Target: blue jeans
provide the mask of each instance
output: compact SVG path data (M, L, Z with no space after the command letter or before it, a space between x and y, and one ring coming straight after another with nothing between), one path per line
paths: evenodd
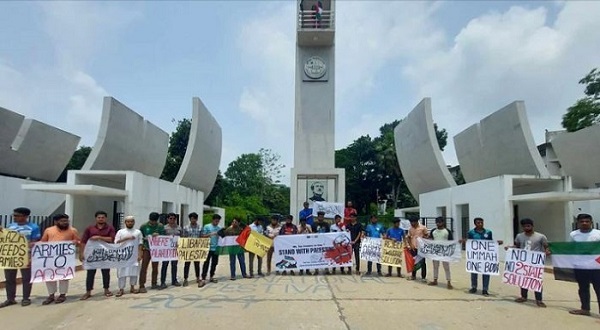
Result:
M239 254L231 254L229 255L230 265L230 270L231 278L235 278L236 276L236 267L235 263L236 259L236 255L239 262L241 271L243 277L247 277L245 261L245 256L244 252Z
M482 275L483 282L483 286L482 290L484 291L488 291L489 287L490 277L490 275ZM474 273L471 273L471 287L475 289L477 288L478 282L478 274Z

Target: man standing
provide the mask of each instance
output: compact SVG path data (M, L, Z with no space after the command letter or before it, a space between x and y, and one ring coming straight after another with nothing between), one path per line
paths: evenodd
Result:
M298 234L308 234L312 233L312 229L310 225L307 224L307 222L306 218L300 218L300 220L298 228Z
M255 257L257 258L258 268L258 276L265 276L262 272L262 262L263 258L257 256L253 253L249 252L249 267L250 277L252 278L254 275L254 261ZM254 221L250 226L251 231L253 231L261 235L265 234L264 233L264 229L261 223L262 218L258 217L255 217Z
M194 238L199 238L201 234L202 227L198 223L198 214L195 212L191 212L188 216L190 224L183 228L183 237ZM188 286L188 279L191 262L188 261L184 263L184 278L183 285L184 287ZM200 261L194 261L194 269L196 277L196 283L198 284L200 281Z
M163 261L161 267L161 286L157 289L162 290L167 288L166 282L167 270L170 262L171 266L171 282L173 286L178 287L182 285L177 281L177 270L178 260L172 260L170 261ZM182 235L182 231L181 227L177 223L177 215L173 213L168 213L167 218L168 222L166 226L164 226L165 235L178 237Z
M363 232L363 227L361 223L357 221L357 217L356 213L350 213L350 224L347 225L347 229L350 233L351 238L351 242L354 254L355 263L356 275L360 275L360 247L361 239ZM349 269L349 274L351 273L351 269Z
M309 208L309 204L308 202L304 202L303 205L304 208L299 212L299 219L306 219L306 223L310 226L312 226L314 222L313 215L313 209L311 208Z
M471 230L467 233L467 239L478 240L493 240L492 231L484 228L484 220L479 217L475 217L474 222L475 228ZM490 275L482 274L483 287L482 288L482 295L487 297L489 294L488 290L489 290ZM478 273L471 273L471 288L468 293L476 293L477 291ZM500 239L497 244L502 245L503 243Z
M524 232L518 234L515 239L513 246L506 246L505 250L512 248L517 248L534 251L549 253L548 246L548 242L546 236L540 233L534 231L534 224L532 219L526 218L519 221ZM521 296L514 300L519 303L527 302L528 290L525 288L521 288ZM542 299L542 291L538 292L534 292L537 306L545 308L546 306Z
M107 217L107 213L103 211L97 211L95 214L95 225L92 225L86 228L81 239L82 245L80 251L80 260L84 262L84 255L85 246L89 240L96 241L103 241L107 243L111 243L114 242L115 236L115 228L106 223ZM96 273L96 269L88 269L86 275L86 293L79 300L86 300L92 296L91 291L92 293ZM104 292L105 297L109 297L113 295L109 289L110 283L110 269L101 269Z
M575 277L579 287L578 291L581 303L581 309L568 311L570 314L577 315L590 315L590 283L593 287L600 307L600 270L596 269L574 269ZM570 233L571 242L600 242L600 230L593 229L593 220L591 215L587 214L579 214L577 217L577 221L578 229Z
M120 244L129 241L134 241L134 245L138 250L138 259L136 263L131 266L117 269L117 274L119 290L116 295L117 298L123 296L127 280L129 277L130 291L131 294L136 294L140 292L134 288L137 283L139 271L139 262L142 260L143 256L142 242L143 236L139 229L134 229L135 221L134 216L128 216L124 218L125 228L118 230L115 236L115 243Z
M381 238L385 234L385 230L383 226L379 224L376 215L371 215L370 219L370 223L366 227L365 232L367 237L376 238ZM372 266L373 262L368 260L367 265L367 271L366 275L371 275L372 271ZM379 276L382 276L382 268L380 263L377 263L376 268L377 266L377 272Z
M385 237L386 239L390 239L394 241L395 242L402 242L404 238L404 231L400 226L400 218L394 218L393 223L393 227L388 229L386 232ZM399 267L396 267L398 277L402 278L404 277L401 273L401 266L397 266ZM388 266L388 272L385 277L391 277L392 275L392 266Z
M346 227L343 220L341 216L336 214L334 217L334 222L330 227L330 232L344 232L346 231ZM345 274L344 268L340 267L341 274ZM332 268L333 274L336 274L336 268Z
M52 217L55 225L46 229L40 241L44 242L72 241L78 248L81 243L76 229L70 226L69 220L69 216L65 214L57 214ZM45 282L49 295L47 299L42 302L42 305L47 305L53 302L57 304L62 303L66 300L66 293L67 295L70 280L60 280L58 281L51 281ZM55 294L57 290L58 285L59 298L55 298Z
M268 237L273 240L279 235L280 231L281 228L279 224L279 220L277 216L273 215L272 217L271 215L271 221L270 225L267 226L266 235ZM274 252L274 246L271 246L271 247L267 253L267 275L270 275L271 271L271 266L272 256ZM276 271L276 275L280 272Z
M206 277L209 270L209 264L210 266L210 276L209 281L212 283L216 283L218 282L216 278L214 278L216 267L218 263L219 255L217 250L218 246L218 233L222 228L218 225L222 217L218 214L213 214L211 224L206 225L203 227L201 237L210 237L210 243L209 252L206 260L204 261L201 274L202 278L198 285L199 288L205 286L206 282Z
M431 231L428 235L435 241L453 241L453 234L451 230L446 228L446 220L442 217L437 217L435 221L436 221L436 228ZM434 286L438 285L438 280L440 260L432 260L433 266L434 280L427 285ZM444 269L445 275L447 282L447 289L453 289L451 282L450 266L448 261L443 261L442 264Z
M230 280L236 280L236 257L240 266L240 270L243 278L248 278L246 271L245 256L243 248L238 245L233 246L229 246L230 275ZM234 217L230 226L225 229L224 232L225 236L239 236L242 231L240 224L240 220L238 218Z
M151 282L151 289L158 289L157 281L158 273L158 262L151 261L151 257L148 239L149 237L161 235L165 235L164 226L158 222L159 215L156 211L149 214L149 221L140 227L143 237L143 255L140 273L140 286L139 293L146 293L147 291L145 287L147 276L147 271L150 261L152 265Z
M18 233L26 238L29 244L29 248L31 248L35 242L39 241L41 237L40 229L38 225L28 221L28 218L31 212L30 209L24 207L20 207L13 210L13 216L14 222L8 225L6 229L18 232ZM0 304L0 308L6 307L16 304L17 274L18 269L5 269L4 271L6 282L6 288L7 300ZM31 278L31 266L29 261L25 268L21 268L20 270L22 278L22 288L23 292L21 304L23 307L31 305L30 295L32 286L30 282ZM0 231L2 231L1 226Z
M347 225L351 223L351 219L350 216L352 213L357 214L356 208L355 210L353 207L353 203L350 201L348 201L345 209L344 210L344 224Z
M329 233L330 231L330 224L326 222L325 221L324 217L326 212L320 211L317 214L317 221L312 225L312 229L313 233ZM329 268L325 268L325 273L326 275L330 274ZM319 271L318 269L315 269L314 275L318 275Z
M411 227L409 228L407 240L409 244L409 248L412 255L415 256L418 254L418 238L428 238L428 232L427 228L423 225L419 223L419 217L410 217L410 223ZM421 262L421 277L423 281L426 281L426 274L427 272L425 258L419 262ZM413 270L411 275L407 280L415 280L416 276L417 270Z
M296 226L293 223L293 216L291 215L287 215L286 218L284 225L282 226L281 227L279 235L294 235L298 234L298 230ZM287 271L283 270L283 275L287 275ZM294 271L292 270L290 271L291 275L295 275Z

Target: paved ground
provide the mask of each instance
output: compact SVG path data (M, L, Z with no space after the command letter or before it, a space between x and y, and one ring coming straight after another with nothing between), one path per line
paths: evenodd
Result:
M40 306L46 295L45 285L34 285L33 305L24 308L17 305L0 310L2 325L10 325L10 329L96 329L100 327L111 329L163 329L167 327L185 329L191 326L204 329L354 329L506 329L512 327L534 329L600 329L600 317L596 313L591 317L572 316L566 311L579 306L576 284L556 281L548 273L544 294L548 308L540 309L532 303L518 304L513 301L519 289L501 284L499 277L492 277L490 298L468 294L469 278L462 263L453 265L452 271L455 289L451 291L442 286L430 287L422 283L396 278L338 275L320 276L270 276L265 278L228 280L228 257L221 257L218 271L219 283L208 285L201 289L194 286L183 288L170 287L162 291L152 290L145 294L106 298L97 290L95 296L84 302L77 300L84 290L85 272L78 272L71 284L67 302L61 305ZM99 271L95 287L101 286ZM593 302L593 312L597 312L597 303ZM113 271L112 286L117 286ZM1 300L5 300L5 293L2 289Z

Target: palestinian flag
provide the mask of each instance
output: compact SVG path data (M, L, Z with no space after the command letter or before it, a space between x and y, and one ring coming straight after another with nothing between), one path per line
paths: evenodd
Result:
M406 272L411 273L420 269L425 261L426 260L422 257L417 255L413 256L409 249L406 246L404 249L404 257L406 265Z
M600 270L600 242L555 242L553 243L549 243L549 248L551 252L551 257L555 279L558 280L569 281L576 282L574 271L579 269L596 270Z
M218 249L219 255L223 255L238 254L244 253L244 250L239 244L236 240L237 240L238 236L227 236L223 237L220 237L219 240L218 245Z

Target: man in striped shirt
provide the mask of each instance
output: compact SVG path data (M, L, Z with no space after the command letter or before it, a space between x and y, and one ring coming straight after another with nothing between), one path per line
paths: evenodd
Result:
M202 230L202 226L198 224L198 214L195 212L191 212L188 216L190 224L184 227L183 232L183 237L195 238L199 238ZM183 285L184 287L188 286L188 279L191 262L188 261L184 263L184 278ZM200 283L200 261L194 261L194 269L196 277L196 283Z

